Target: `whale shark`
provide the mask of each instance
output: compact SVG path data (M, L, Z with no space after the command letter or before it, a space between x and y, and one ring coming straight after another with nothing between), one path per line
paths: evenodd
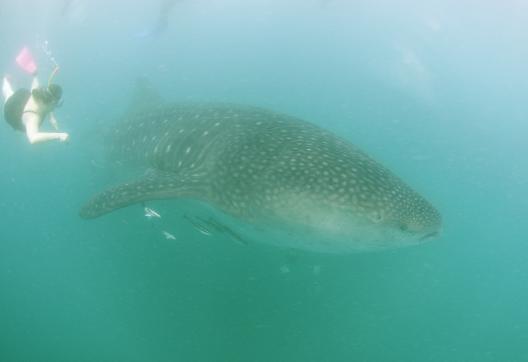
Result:
M215 221L241 238L283 247L319 252L340 253L389 249L420 244L439 235L442 223L440 213L422 196L385 167L348 141L314 124L293 116L250 105L222 103L184 103L148 102L129 111L113 126L107 139L111 157L123 163L135 164L145 169L142 175L107 189L91 198L80 210L81 218L92 219L130 205L158 199L186 200L206 208Z

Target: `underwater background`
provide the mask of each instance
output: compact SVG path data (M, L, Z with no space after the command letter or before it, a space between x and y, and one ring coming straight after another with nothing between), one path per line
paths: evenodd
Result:
M0 361L528 361L528 161L528 1L251 0L107 1L1 0L0 5L0 68L18 87L29 86L31 79L15 68L14 57L25 44L38 58L41 82L45 82L55 59L61 68L56 80L64 89L64 106L56 113L61 128L70 133L70 142L33 145L3 122L0 128ZM280 249L264 245L241 245L222 237L203 235L182 219L184 211L169 200L147 203L163 216L151 221L137 205L95 220L81 220L77 211L89 197L117 180L103 147L104 130L126 110L138 76L148 78L166 100L234 102L261 106L307 119L350 140L399 175L434 204L444 216L442 237L420 246L375 253L332 255ZM175 241L164 237L163 230L175 236Z

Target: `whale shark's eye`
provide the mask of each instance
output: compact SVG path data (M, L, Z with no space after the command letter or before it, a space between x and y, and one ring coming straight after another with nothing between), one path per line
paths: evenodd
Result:
M409 228L408 225L404 224L400 224L400 227L399 225L400 230L406 232L404 231L408 231Z
M383 221L383 216L381 212L378 211L374 211L370 213L370 218L373 222L378 223L382 221Z

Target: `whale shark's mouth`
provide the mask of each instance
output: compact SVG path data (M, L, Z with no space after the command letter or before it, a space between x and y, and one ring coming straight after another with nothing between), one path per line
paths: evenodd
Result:
M418 240L422 241L425 241L436 237L439 236L439 232L437 231L433 232L432 232L425 235Z

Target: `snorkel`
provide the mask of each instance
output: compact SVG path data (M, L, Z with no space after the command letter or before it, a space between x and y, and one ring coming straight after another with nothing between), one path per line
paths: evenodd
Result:
M53 85L52 81L55 77L60 69L58 65L56 65L49 77L48 80L47 87L47 91L51 94L55 96L57 94L56 93L52 91ZM61 107L63 103L63 100L61 96L62 94L62 90L60 90L60 93L58 97L54 97L56 98L56 102L55 107Z
M58 65L47 46L47 40L44 44L43 49L49 59L55 66L48 79L47 87L41 87L31 90L34 96L47 104L53 106L53 108L62 106L63 101L62 96L62 87L52 83L60 69L59 65ZM15 60L20 69L29 74L36 77L38 69L36 62L28 47L24 46L17 56Z
M59 70L60 69L58 65L53 69L53 70L48 79L48 89L52 82Z

